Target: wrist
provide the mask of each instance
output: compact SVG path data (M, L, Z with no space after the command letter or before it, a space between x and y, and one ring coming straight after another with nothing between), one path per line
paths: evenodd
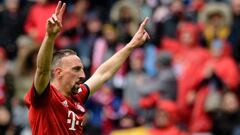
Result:
M56 39L57 35L58 34L50 34L47 32L46 31L45 37L52 39Z
M135 43L131 41L125 46L127 47L131 50L135 49L136 47L136 43Z

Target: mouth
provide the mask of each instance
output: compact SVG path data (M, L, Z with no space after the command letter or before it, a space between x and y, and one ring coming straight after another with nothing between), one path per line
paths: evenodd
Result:
M79 88L80 88L80 84L82 84L82 81L79 81L75 82L75 84L72 88L72 92L75 93L77 93Z
M76 81L72 88L72 92L75 93L77 93L80 86L80 84L84 83L82 82L84 81L80 79Z
M74 93L78 93L78 89L80 88L79 85L74 85L76 86L72 87L71 91Z
M81 80L79 80L74 84L79 85L83 83L83 81Z

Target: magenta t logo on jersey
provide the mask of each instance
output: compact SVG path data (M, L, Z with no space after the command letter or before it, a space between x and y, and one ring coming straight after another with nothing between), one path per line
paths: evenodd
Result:
M75 131L76 129L75 130L75 125L79 125L80 121L79 122L79 118L73 111L69 110L68 112L68 116L67 123L72 125L71 126L69 129L70 130Z

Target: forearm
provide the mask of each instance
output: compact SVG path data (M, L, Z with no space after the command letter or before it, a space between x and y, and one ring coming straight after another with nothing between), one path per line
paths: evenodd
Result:
M130 43L128 44L123 48L113 55L111 58L106 61L97 69L96 74L100 74L104 76L104 81L108 80L109 79L118 71L121 66L126 60L133 50L135 48L131 47L131 43Z
M95 90L99 89L102 85L103 84L113 76L118 70L125 61L129 55L130 55L134 48L132 47L131 43L130 43L116 53L110 58L101 65L95 72L90 79L86 81L86 84L90 87L91 93L91 94L95 92Z
M46 34L42 43L40 49L38 53L37 60L37 68L35 77L34 82L36 90L39 93L37 94L41 94L47 86L50 80L51 65L54 45L55 37L53 36L49 36Z
M55 37L53 36L49 36L46 34L42 43L40 49L38 53L37 60L37 68L39 71L46 72L50 72L51 64L52 60L53 52Z

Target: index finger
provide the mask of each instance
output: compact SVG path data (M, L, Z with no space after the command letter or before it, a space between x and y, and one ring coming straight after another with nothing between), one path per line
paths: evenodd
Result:
M62 2L60 1L59 1L55 10L55 14L58 15L59 14Z
M149 17L146 17L142 23L141 22L140 29L144 29L149 19Z
M63 3L63 4L59 12L59 16L60 20L61 20L66 7L66 3Z

